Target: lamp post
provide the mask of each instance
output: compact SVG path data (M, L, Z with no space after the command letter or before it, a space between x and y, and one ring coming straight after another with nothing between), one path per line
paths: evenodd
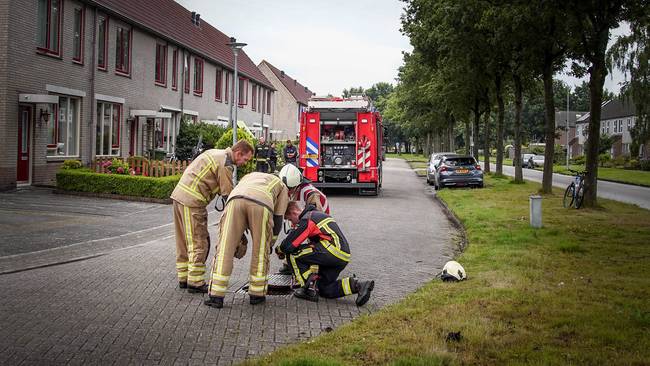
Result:
M569 167L569 123L570 95L571 89L570 85L567 89L567 103L566 124L565 136L566 148L566 168L568 171Z
M239 100L238 64L238 51L248 44L245 43L237 42L235 37L230 37L230 42L226 43L232 50L234 58L233 88L231 88L231 97L230 118L233 135L233 147L237 142L237 107ZM234 165L233 178L233 184L237 184L237 167Z

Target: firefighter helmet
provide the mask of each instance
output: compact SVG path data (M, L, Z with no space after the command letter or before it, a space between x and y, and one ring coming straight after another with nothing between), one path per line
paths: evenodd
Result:
M458 262L454 261L448 261L443 268L441 275L441 279L446 282L449 281L461 281L466 279L467 277L466 273L464 269Z
M302 174L299 169L295 166L291 164L286 164L279 173L279 176L283 183L289 188L293 188L299 185L303 180Z

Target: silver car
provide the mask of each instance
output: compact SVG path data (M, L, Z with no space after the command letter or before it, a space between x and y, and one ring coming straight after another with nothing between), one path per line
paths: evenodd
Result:
M427 170L427 183L430 185L434 185L435 179L435 174L437 166L440 162L445 156L457 156L458 154L451 152L439 152L431 154L430 159L428 163Z
M473 156L465 156L455 155L453 156L444 156L436 168L435 179L434 184L436 189L440 189L446 186L472 186L480 188L484 187L483 171Z

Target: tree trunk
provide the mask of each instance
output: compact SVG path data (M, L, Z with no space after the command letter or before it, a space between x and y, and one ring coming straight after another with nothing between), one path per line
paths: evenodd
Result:
M465 150L467 155L471 154L470 138L471 130L470 123L469 119L465 118Z
M496 176L500 176L503 175L503 160L504 148L503 144L504 136L504 110L505 110L503 97L502 92L502 82L501 75L498 74L495 79L495 95L497 103L497 113L496 134L497 132L496 141Z
M521 157L521 125L522 111L523 89L521 78L515 74L513 78L515 93L515 110L514 133L514 145L515 183L523 183L523 175Z
M589 83L590 95L590 111L589 132L586 144L586 167L587 173L585 177L585 190L583 203L584 207L595 207L597 204L597 197L598 153L599 149L601 110L603 88L606 74L605 63L605 52L603 51L601 59L593 62L590 71L590 79Z
M544 95L545 113L545 147L543 172L542 193L552 193L553 172L555 137L555 114L554 101L553 78L553 66L552 59L548 55L545 59L543 70ZM568 137L568 130L567 132L567 139Z
M473 135L472 139L473 145L472 154L478 162L480 160L479 155L479 151L480 141L479 137L480 119L481 114L479 109L480 107L480 100L477 98L475 98L474 109Z
M454 134L455 120L453 114L449 118L448 122L448 126L447 130L448 136L447 135L448 143L448 147L447 151L451 152L455 152L455 143Z
M484 171L489 174L491 170L490 163L490 153L491 155L490 146L490 114L491 114L489 101L486 105L485 117L484 122L485 127L484 128Z
M426 144L424 149L423 150L425 156L429 156L431 152L431 132L427 132L426 140Z

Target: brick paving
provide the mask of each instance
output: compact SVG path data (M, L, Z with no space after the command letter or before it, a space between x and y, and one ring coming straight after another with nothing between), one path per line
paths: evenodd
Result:
M202 305L203 297L176 288L173 238L168 236L141 245L120 249L82 261L0 275L0 365L62 364L73 365L111 364L120 365L181 365L210 364L227 365L272 351L281 346L310 338L350 321L361 314L370 313L405 296L435 276L454 253L453 236L455 232L421 180L401 160L389 160L386 165L384 191L379 198L354 196L335 193L330 194L333 213L351 243L352 261L343 273L377 280L373 297L365 307L356 308L353 297L334 300L322 299L316 304L287 296L269 296L265 305L250 306L246 295L234 293L245 281L249 258L237 261L225 308L218 310ZM271 268L275 270L281 265L275 257ZM64 259L66 249L60 249L57 255ZM29 257L13 256L13 260L19 262ZM211 236L216 237L216 227L210 226Z

